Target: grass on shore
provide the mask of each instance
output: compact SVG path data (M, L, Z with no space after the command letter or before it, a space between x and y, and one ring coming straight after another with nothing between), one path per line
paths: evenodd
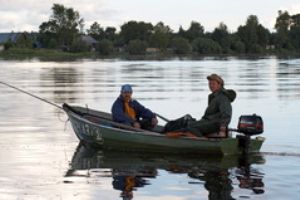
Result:
M254 59L266 57L271 56L275 56L279 58L300 58L300 52L281 51L279 52L271 52L263 54L218 54L208 55L210 54L197 55L191 54L187 55L183 55L163 54L165 53L154 55L129 55L125 53L121 53L110 55L105 56L100 54L96 52L83 52L77 53L65 52L60 50L48 49L38 49L16 48L11 48L8 50L0 51L0 59L9 60L19 60L34 59L38 59L42 61L71 61L79 59L104 59L115 58L127 60L163 60L174 59L174 58L182 60L195 60L202 59L205 57L211 57L223 59L231 56L239 58L248 59Z
M11 49L4 51L0 52L0 58L10 60L14 59L16 60L20 60L37 58L41 60L73 60L83 58L92 58L96 56L97 55L93 52L74 53L59 51L60 50L44 49L36 49L16 48L11 48Z

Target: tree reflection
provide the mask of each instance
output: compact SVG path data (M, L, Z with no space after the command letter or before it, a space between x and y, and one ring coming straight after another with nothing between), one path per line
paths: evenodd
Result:
M55 68L50 68L44 71L41 75L41 88L45 89L50 88L53 93L53 98L54 102L60 102L58 103L67 102L76 102L76 99L77 101L79 95L82 95L83 91L82 91L77 83L82 82L82 80L80 80L81 76L81 75L75 68L71 67L53 67Z

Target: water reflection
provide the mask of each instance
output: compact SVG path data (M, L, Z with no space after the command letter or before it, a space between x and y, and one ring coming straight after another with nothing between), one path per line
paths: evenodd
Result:
M198 157L185 155L145 154L103 150L98 150L80 144L73 156L69 170L65 173L65 178L71 178L68 182L74 177L97 177L99 180L102 177L111 177L111 182L113 189L120 191L119 197L122 199L134 199L134 193L138 192L139 188L145 187L152 184L150 183L160 175L161 170L174 174L186 174L191 179L186 187L191 187L188 185L195 185L204 186L208 193L208 198L212 200L229 199L234 199L232 193L237 181L239 189L250 189L256 194L264 193L263 174L251 166L253 164L265 163L263 157L259 155L254 155L246 157ZM168 192L164 191L164 193L154 195L164 195Z
M300 59L281 60L274 58L253 60L239 59L215 60L211 58L196 61L186 60L148 61L85 60L81 62L0 61L1 81L7 82L58 104L65 102L72 103L109 112L112 103L119 94L120 85L131 82L134 86L134 97L143 102L143 104L169 119L175 119L187 113L200 119L207 104L208 90L206 76L212 73L220 73L225 81L225 87L237 90L238 96L233 105L233 120L230 126L235 128L239 115L256 113L262 115L266 125L264 135L267 139L262 151L266 152L267 164L258 167L250 158L250 165L240 164L237 159L228 160L205 158L175 158L164 155L157 156L145 155L112 155L110 160L108 156L111 152L80 153L74 156L69 172L70 176L62 177L63 173L69 168L69 163L78 140L71 129L64 130L65 119L60 120L55 109L50 106L1 85L0 106L2 113L0 117L0 164L0 182L2 186L0 190L0 199L35 199L30 197L35 196L40 199L48 195L50 199L99 199L118 199L123 191L114 188L112 174L137 176L137 185L132 187L133 198L137 199L146 192L148 196L142 199L153 199L153 193L160 197L155 199L198 199L204 196L218 196L216 189L232 198L271 199L284 199L288 194L290 199L298 199L300 190L290 185L299 185L299 158L283 155L299 155L300 143L299 137L300 77ZM5 194L9 194L11 198L5 198ZM261 174L261 170L267 175Z
M211 170L201 171L197 170L193 171L188 174L190 178L198 179L204 182L204 186L207 191L209 192L208 197L208 199L215 200L229 200L233 199L232 194L233 189L232 182L230 178L230 174L228 170L226 169L221 169L217 170Z
M151 178L155 178L157 174L157 170L154 168L146 168L145 166L145 169L135 170L134 171L123 169L113 169L112 172L112 177L113 181L112 184L114 189L121 191L120 196L121 197L125 200L126 199L133 199L134 195L133 191L137 189L138 188L143 187L150 184L150 182L146 179Z
M84 89L80 88L80 85L77 83L82 83L82 74L77 71L75 67L67 67L63 68L59 67L55 67L53 68L49 68L43 71L40 75L40 87L38 87L44 89L42 90L48 89L46 88L50 89L53 94L53 100L51 99L52 101L57 102L74 102L78 99L78 95L84 93Z
M289 61L282 61L278 63L276 71L277 89L278 93L278 97L283 99L294 98L299 98L300 96L300 86L299 82L300 74L300 67L299 60L293 60Z

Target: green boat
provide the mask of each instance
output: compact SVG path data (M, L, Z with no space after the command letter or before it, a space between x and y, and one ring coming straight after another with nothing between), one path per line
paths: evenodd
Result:
M111 114L82 107L76 106L71 106L67 104L63 104L63 108L69 118L75 133L81 142L99 148L123 151L155 152L182 154L190 153L197 154L235 155L245 153L245 143L247 143L246 153L254 153L259 152L265 139L259 136L252 138L248 136L241 136L222 138L192 138L188 137L172 138L168 137L164 134L160 133L162 126L158 126L155 130L150 131L139 129L122 124L114 122L113 123Z

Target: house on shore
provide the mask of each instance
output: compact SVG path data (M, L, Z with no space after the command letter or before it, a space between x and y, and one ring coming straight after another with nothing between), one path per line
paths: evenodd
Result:
M41 46L37 40L37 34L39 33L33 33L35 32L30 33L26 32L12 32L10 33L0 33L0 51L6 50L5 49L5 45L7 42L11 42L12 44L16 44L16 43L21 41L21 43L24 42L28 44L26 45L30 45L34 48L38 48Z
M86 44L92 51L95 51L97 43L98 43L98 41L92 37L88 35L81 35L80 38L80 40Z
M14 43L16 42L18 37L20 33L16 33L12 32L10 33L0 33L0 51L6 50L5 49L5 44L6 42L10 42Z

